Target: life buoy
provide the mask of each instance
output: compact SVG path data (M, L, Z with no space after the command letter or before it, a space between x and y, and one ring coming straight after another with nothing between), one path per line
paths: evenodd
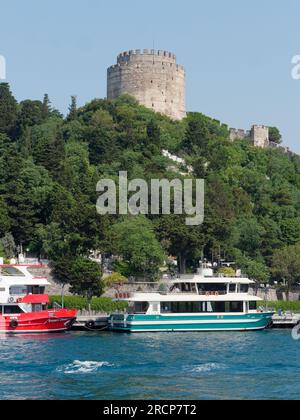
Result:
M215 292L215 296L218 297L219 296L219 292Z
M17 301L17 303L22 303L22 299L20 298L18 298Z
M14 303L15 301L16 300L12 297L11 296L8 300L8 303Z
M10 324L10 328L11 328L15 330L18 326L19 325L17 320L11 320Z
M206 292L206 296L209 297L210 296L210 292Z
M85 324L88 329L91 329L95 328L95 321L91 320L87 322L85 323L87 324Z

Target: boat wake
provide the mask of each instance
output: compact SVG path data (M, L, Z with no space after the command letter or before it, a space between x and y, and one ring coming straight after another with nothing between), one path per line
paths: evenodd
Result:
M207 373L218 370L222 370L226 369L226 366L224 364L212 363L208 363L204 364L194 367L192 370L193 373Z
M61 368L58 368L57 371L61 373L67 374L83 374L94 373L98 371L102 368L114 367L114 365L107 362L84 361L83 361L74 361L74 362Z

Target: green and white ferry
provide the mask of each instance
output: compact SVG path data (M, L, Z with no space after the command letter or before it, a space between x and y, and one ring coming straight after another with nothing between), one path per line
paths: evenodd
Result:
M274 313L259 306L263 300L251 293L249 289L255 282L243 276L229 277L215 276L212 269L204 266L199 270L197 275L191 276L182 276L169 284L168 291L150 293L140 292L129 294L119 294L118 300L127 301L129 305L127 313L118 313L111 315L109 323L111 331L134 333L143 332L166 332L207 331L246 331L263 330L271 325Z

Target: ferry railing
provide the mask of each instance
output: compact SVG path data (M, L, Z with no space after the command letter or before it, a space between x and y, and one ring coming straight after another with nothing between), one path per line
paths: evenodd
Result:
M217 291L199 291L198 295L199 294L201 296L223 296L227 295L227 291L219 291L215 290Z
M56 302L53 303L53 308L54 310L58 310L62 309L62 306Z

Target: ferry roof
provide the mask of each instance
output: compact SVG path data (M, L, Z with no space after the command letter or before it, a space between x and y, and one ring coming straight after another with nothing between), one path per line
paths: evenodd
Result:
M16 286L20 285L29 286L47 286L50 284L46 277L41 277L33 275L28 271L28 268L42 268L46 266L40 265L26 265L0 265L0 285L2 284L8 286L12 285Z
M194 294L185 294L181 293L175 294L146 293L145 293L135 293L128 299L123 299L130 302L150 302L154 303L159 302L218 302L235 302L246 301L253 302L264 301L261 298L247 294L231 294L215 296L216 295L206 296L202 296Z
M50 284L46 278L23 277L2 277L0 276L0 287L2 286L1 285L10 286L46 286L50 285Z
M223 283L230 284L235 283L244 284L255 284L255 282L247 278L243 277L205 277L198 275L191 276L185 275L172 281L172 283L176 284L189 283L198 283L207 284L211 283L218 284L225 284Z

